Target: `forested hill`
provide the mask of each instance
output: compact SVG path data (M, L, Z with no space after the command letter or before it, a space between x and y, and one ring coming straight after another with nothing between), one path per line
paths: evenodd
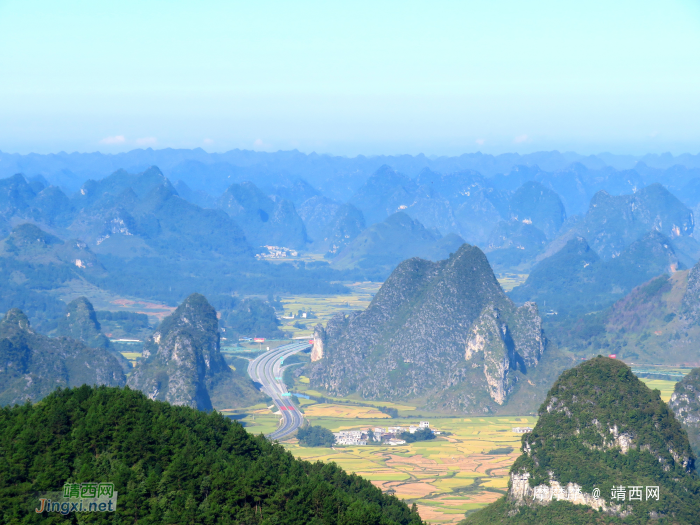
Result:
M647 523L697 525L700 512L700 484L687 434L666 404L662 401L658 390L651 390L633 374L630 368L620 361L599 356L564 372L549 392L538 413L539 419L533 431L522 436L522 453L511 468L508 496L464 520L463 525L490 525L494 523L531 524L591 524L612 523L643 524ZM657 487L658 498L647 492L647 487ZM641 492L630 492L633 487L641 488Z
M3 523L79 523L86 517L70 513L66 517L28 512L38 493L61 490L65 482L112 482L119 495L116 513L90 513L90 523L186 524L245 523L323 524L418 525L423 523L417 513L395 497L384 495L368 481L345 472L335 464L313 463L297 460L280 445L249 435L242 426L216 413L205 413L186 407L148 400L142 393L127 389L84 386L76 389L56 391L36 405L28 404L0 410L0 511Z

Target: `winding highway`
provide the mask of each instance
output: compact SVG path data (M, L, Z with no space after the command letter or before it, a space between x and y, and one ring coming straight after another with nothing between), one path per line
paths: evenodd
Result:
M266 436L272 440L282 438L290 434L300 427L303 422L303 417L289 396L282 378L284 360L291 355L298 353L310 347L308 340L297 342L278 347L265 353L250 362L248 368L248 374L252 380L262 385L262 391L271 397L274 403L282 413L283 421L280 427L274 432Z

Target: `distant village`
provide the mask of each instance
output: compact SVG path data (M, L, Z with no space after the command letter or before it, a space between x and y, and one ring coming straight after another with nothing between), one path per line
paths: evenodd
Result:
M335 440L334 445L363 446L367 445L372 441L386 445L401 445L407 442L399 437L404 433L408 433L413 434L419 430L424 429L430 429L430 425L428 421L421 421L418 426L412 426L376 427L372 429L352 431L342 431L334 433ZM441 435L440 431L431 430L434 435Z
M261 259L278 259L298 256L298 252L290 248L268 245L262 246L267 249L267 253L262 253L256 254L256 258Z

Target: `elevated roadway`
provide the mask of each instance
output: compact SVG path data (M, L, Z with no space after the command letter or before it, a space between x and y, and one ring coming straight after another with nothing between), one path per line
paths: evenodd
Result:
M282 421L280 427L274 432L266 436L271 440L284 438L299 428L303 422L303 418L298 408L293 402L282 379L284 360L288 357L305 350L312 346L305 340L301 342L296 342L278 347L265 353L249 363L248 374L252 380L261 384L264 392L270 396L282 415Z

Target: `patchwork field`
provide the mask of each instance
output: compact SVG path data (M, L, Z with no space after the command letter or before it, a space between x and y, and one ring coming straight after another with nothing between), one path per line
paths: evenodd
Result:
M375 408L369 407L360 407L349 405L314 403L307 407L302 404L304 413L307 418L341 418L345 419L349 418L370 419L390 419L390 415L384 414Z
M504 273L506 274L500 274L496 276L500 284L504 291L508 292L517 286L521 285L527 280L528 274Z
M297 457L313 461L333 461L345 469L367 478L384 491L395 494L409 503L416 503L423 518L433 524L450 524L459 522L466 512L482 508L502 496L507 489L509 468L520 453L521 434L513 433L511 428L524 426L535 427L535 417L430 417L429 419L432 428L444 432L434 440L398 446L356 446L328 448L309 448L300 446L295 438L284 441L283 445ZM415 407L395 403L361 401L366 406L356 406L343 403L317 403L312 400L300 399L304 414L311 424L319 425L334 431L417 424L422 417L415 415ZM253 410L224 412L243 422L249 432L266 434L277 428L279 417L263 406L255 406ZM659 389L663 400L668 401L676 382L641 378L649 387ZM390 406L398 409L401 417L392 419L375 408L381 406ZM307 395L324 396L322 392L306 390Z
M455 523L462 519L466 511L480 508L499 498L507 488L509 468L519 454L521 435L512 432L512 427L523 426L535 427L536 417L471 417L467 418L430 418L431 427L446 433L433 440L398 446L368 446L325 448L302 448L294 438L286 441L282 444L296 456L308 460L334 461L346 470L363 476L385 491L394 493L399 497L417 505L423 518L435 524ZM306 417L312 424L326 427L333 431L373 428L377 426L418 424L418 420L406 418L388 419L381 413L382 418L357 420L351 407L317 404L304 407ZM255 433L267 433L276 427L278 417L263 409L240 419L249 431Z
M299 318L291 319L281 319L283 325L281 329L286 332L290 332L295 337L312 334L314 326L319 322L324 325L337 313L365 309L369 304L383 283L371 282L358 282L345 285L352 291L349 295L322 296L318 295L301 296L299 295L281 296L281 301L284 307L284 316L288 317L293 314L297 314L299 310L306 312L312 311L316 318L310 319ZM299 328L294 326L295 323L305 324L307 328Z

